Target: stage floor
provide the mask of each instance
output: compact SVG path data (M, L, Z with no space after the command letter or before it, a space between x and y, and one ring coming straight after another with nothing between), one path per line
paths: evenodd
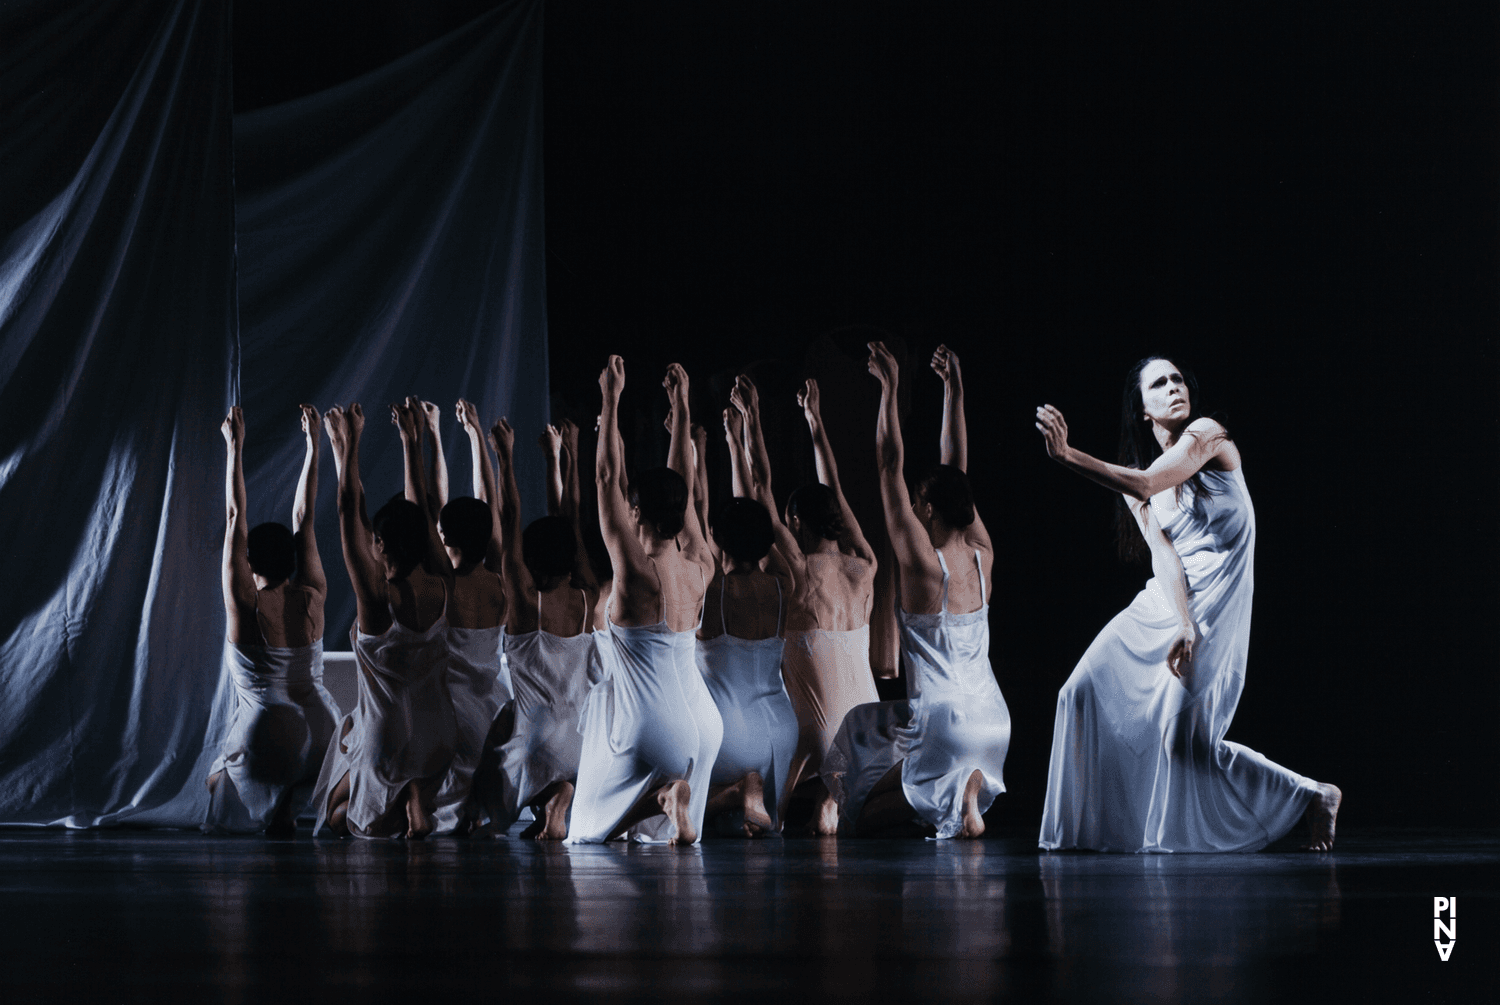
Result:
M1500 835L1485 831L1348 831L1333 854L1266 853L1232 856L1121 856L1039 853L1019 831L974 843L921 841L715 840L695 849L634 846L545 847L515 839L414 843L210 838L187 833L0 830L0 887L4 913L0 1001L255 1000L377 1001L402 997L478 1003L517 993L533 1000L757 1000L1190 1002L1362 1001L1484 1002L1500 998L1496 916L1500 913ZM1433 896L1458 897L1464 924L1450 960L1440 961L1433 939Z

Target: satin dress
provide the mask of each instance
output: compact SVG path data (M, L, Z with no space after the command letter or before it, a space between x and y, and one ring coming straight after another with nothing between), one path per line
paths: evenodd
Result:
M448 688L454 710L456 731L454 756L437 795L433 817L435 834L454 831L472 810L468 806L475 774L483 756L486 738L499 710L512 699L512 684L504 658L505 632L503 626L470 629L451 627L447 628L449 657Z
M611 837L637 802L665 783L683 778L690 786L689 816L701 840L712 769L723 735L723 722L695 663L695 628L675 633L666 622L664 597L661 622L650 626L622 627L610 620L600 650L604 676L588 695L579 723L583 744L567 844L598 843ZM673 826L664 815L656 815L629 829L631 838L641 841L667 841Z
M777 635L762 640L748 640L729 635L724 611L726 577L721 576L720 610L723 633L712 639L695 641L697 666L723 721L723 739L716 758L711 779L712 785L733 784L753 770L763 778L765 808L778 828L777 805L783 792L799 739L799 723L783 681L781 665L783 653L781 587L778 579Z
M1044 849L1076 848L1128 852L1228 852L1257 850L1291 830L1317 792L1316 783L1225 737L1244 686L1251 621L1256 517L1241 470L1200 472L1206 491L1197 492L1190 483L1151 497L1152 512L1181 559L1186 574L1191 614L1202 635L1185 678L1179 681L1167 669L1166 658L1179 621L1169 594L1154 578L1094 640L1059 693L1040 842Z
M351 641L357 664L358 699L355 709L345 717L330 742L314 795L317 817L315 835L327 820L329 795L346 772L351 782L347 818L350 832L359 837L382 836L371 833L371 828L389 816L399 820L386 820L380 829L394 834L405 833L404 803L397 805L407 783L438 781L445 777L458 747L458 727L448 684L449 640L445 601L444 613L426 631L417 632L402 625L391 611L392 624L383 634L369 635L351 626Z
M1003 769L1011 734L1010 714L989 662L988 596L984 584L981 554L976 550L973 557L980 570L981 607L972 613L954 614L947 611L950 574L943 553L936 552L943 574L941 604L938 613L910 614L898 608L902 652L907 669L907 700L862 705L848 712L825 765L824 777L840 806L840 834L856 834L858 817L873 786L899 762L902 792L920 820L935 830L937 839L951 838L963 829L963 794L974 771L982 772L977 808L983 814L1004 790Z
M816 629L787 631L783 659L784 682L798 719L800 732L796 757L807 755L808 759L800 777L804 780L817 776L846 714L855 706L879 701L869 657L870 628L868 623L858 629L843 631Z
M226 640L222 664L235 689L236 705L220 752L209 773L225 772L211 797L201 828L206 833L254 833L265 829L289 788L316 779L338 716L337 706L322 682L323 644L321 639L305 647L238 646ZM305 789L297 798L304 806L309 792Z

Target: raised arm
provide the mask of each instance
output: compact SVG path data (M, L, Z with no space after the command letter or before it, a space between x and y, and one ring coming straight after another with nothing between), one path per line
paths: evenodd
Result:
M256 601L256 587L247 557L248 528L246 512L246 492L243 471L244 422L241 407L233 406L221 425L221 430L226 442L226 527L223 545L221 574L223 599L232 641L239 641L244 615L252 615Z
M508 587L529 597L534 584L525 565L522 545L520 497L514 471L514 430L503 416L493 424L490 431L490 439L498 460L497 472L498 490L501 497L499 512L504 543L500 574Z
M406 403L396 403L391 406L392 423L398 427L403 450L405 480L404 496L407 500L416 504L422 511L427 523L427 553L422 564L425 570L431 575L452 576L452 565L436 529L436 520L430 508L431 499L428 495L422 463L422 441L424 437L425 421L420 403L410 397Z
M622 593L627 577L640 575L645 564L645 554L636 537L625 494L626 481L624 448L618 429L618 403L626 381L622 357L611 355L599 379L602 397L596 453L596 489L601 532L611 558L614 593Z
M1037 409L1035 427L1042 433L1049 456L1083 476L1107 488L1142 501L1185 482L1228 447L1227 433L1222 425L1209 418L1197 418L1183 432L1181 436L1145 469L1135 469L1103 461L1068 445L1068 426L1061 412L1049 404Z
M408 404L413 407L423 428L423 438L429 461L426 506L434 523L438 520L441 510L449 501L449 480L447 467L440 437L440 410L436 404L412 397L408 399Z
M777 508L772 489L770 464L764 440L759 409L758 391L748 376L740 374L730 395L731 403L743 423L742 445L750 471L748 489L751 496L766 506L771 515L777 551L793 577L800 577L805 569L805 558L795 538L785 524Z
M967 473L967 439L962 382L958 356L944 345L940 345L934 353L931 362L932 368L944 382L944 404L942 429L940 437L940 463L953 466Z
M495 574L501 574L504 537L500 509L500 494L496 485L495 472L490 460L489 451L485 445L476 407L465 399L460 399L456 404L456 415L470 442L473 493L475 498L486 503L490 510L492 531L484 562L485 568Z
M306 449L293 510L292 527L298 554L300 583L319 594L326 594L327 583L315 537L315 512L318 483L318 471L321 437L321 418L314 405L302 404L301 409L301 428L305 435Z
M696 514L696 482L689 402L689 379L685 369L678 364L669 364L663 383L671 401L671 439L667 465L684 477L688 492L686 515ZM690 517L683 522L686 541L685 553L688 558L706 566L714 564L713 555L697 519Z
M694 507L699 531L717 567L721 559L720 550L712 538L709 514L709 491L706 460L707 456L707 432L701 424L693 424L691 428L694 481L693 491Z
M868 369L881 383L881 400L877 418L876 443L877 464L881 495L888 533L901 571L902 603L907 611L919 612L932 605L928 580L941 577L941 571L927 531L913 512L904 477L904 445L901 434L897 401L899 370L896 360L881 342L871 342ZM911 575L915 570L923 575Z
M380 634L390 627L391 621L387 599L384 569L374 550L374 544L358 467L359 442L364 423L361 405L353 402L346 412L335 405L324 415L324 424L333 449L338 481L338 508L341 543L347 571L355 593L359 629L367 634Z
M568 419L563 419L559 426L563 442L562 456L564 479L564 492L562 502L562 515L568 520L573 531L575 543L574 580L592 594L597 596L599 585L586 551L581 526L581 489L578 458L579 442L579 430L577 425Z
M812 436L818 480L833 491L837 499L846 531L844 537L839 543L841 550L849 550L866 561L874 563L876 559L873 550L864 537L857 521L841 489L836 462L820 413L820 391L816 380L808 379L796 398L802 407Z
M1165 590L1178 616L1179 625L1168 652L1167 661L1168 671L1180 679L1189 672L1193 653L1199 638L1196 624L1192 616L1185 570L1177 553L1154 517L1149 501L1126 500L1150 549L1154 577L1161 588Z
M562 516L564 488L563 478L562 435L558 428L549 423L544 429L538 440L538 445L544 453L547 502L547 511L549 516Z
M730 457L732 495L737 498L743 497L756 498L756 494L752 489L752 477L748 451L746 447L744 416L737 407L732 406L723 410L723 423L726 443Z

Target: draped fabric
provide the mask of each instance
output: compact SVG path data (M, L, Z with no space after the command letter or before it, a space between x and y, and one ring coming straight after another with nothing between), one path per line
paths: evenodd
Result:
M548 416L540 161L540 0L511 2L382 70L314 97L233 119L229 4L223 0L19 1L0 6L0 13L0 420L0 577L0 824L197 826L208 803L203 780L221 745L234 695L221 661L225 625L219 583L225 449L217 426L234 400L246 406L249 522L289 521L302 448L295 405L363 401L370 419L361 465L375 504L400 489L399 444L383 406L412 392L451 408L459 395L475 401L485 422L506 413L517 428L521 485L541 487L541 461L525 448ZM329 582L328 648L345 648L354 610L337 539L333 464L324 456L317 527ZM454 470L454 493L468 494L468 464ZM468 447L450 419L444 434L449 449Z
M85 826L127 821L192 824L207 804L202 777L217 752L203 747L211 725L222 732L229 691L221 689L224 619L218 587L225 447L218 428L230 399L234 352L234 286L229 3L216 0L103 2L84 4L19 4L0 12L4 57L0 85L0 362L0 582L0 821Z
M243 404L247 420L246 475L252 519L289 522L303 452L297 406L362 403L367 421L360 464L371 511L402 488L402 450L387 405L414 393L441 406L454 495L472 494L468 443L452 412L460 395L474 402L485 425L506 414L517 430L517 478L530 514L544 516L544 465L534 443L548 414L541 158L541 2L531 0L500 6L467 26L367 76L310 97L235 118L235 154ZM340 551L335 502L336 483L330 455L323 467L316 526L324 567L330 569L326 645L346 650L355 607Z

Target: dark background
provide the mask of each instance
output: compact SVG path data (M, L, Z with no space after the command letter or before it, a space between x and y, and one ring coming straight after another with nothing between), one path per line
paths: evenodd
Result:
M1014 719L1008 787L990 819L1029 828L1040 814L1056 691L1094 635L1150 574L1113 558L1108 494L1047 461L1030 416L1043 400L1064 410L1080 448L1113 456L1122 373L1139 356L1164 351L1197 369L1208 410L1221 413L1242 450L1259 523L1258 586L1248 685L1229 737L1346 792L1342 823L1494 823L1497 575L1496 272L1496 9L1285 4L1135 9L1110 4L928 5L921 10L863 3L601 5L562 0L548 4L544 60L550 340L554 410L591 427L604 355L622 353L629 373L625 425L639 463L663 459L661 370L676 359L693 374L695 416L714 419L733 371L751 365L766 390L780 496L812 473L810 452L790 392L804 372L821 375L851 496L873 463L874 381L862 375L859 346L882 331L910 352L909 468L935 459L941 385L921 364L940 340L961 354L969 392L970 477L997 546L993 660ZM262 0L236 5L236 110L286 101L370 70L462 24L491 3ZM714 453L715 499L728 495L721 453Z

